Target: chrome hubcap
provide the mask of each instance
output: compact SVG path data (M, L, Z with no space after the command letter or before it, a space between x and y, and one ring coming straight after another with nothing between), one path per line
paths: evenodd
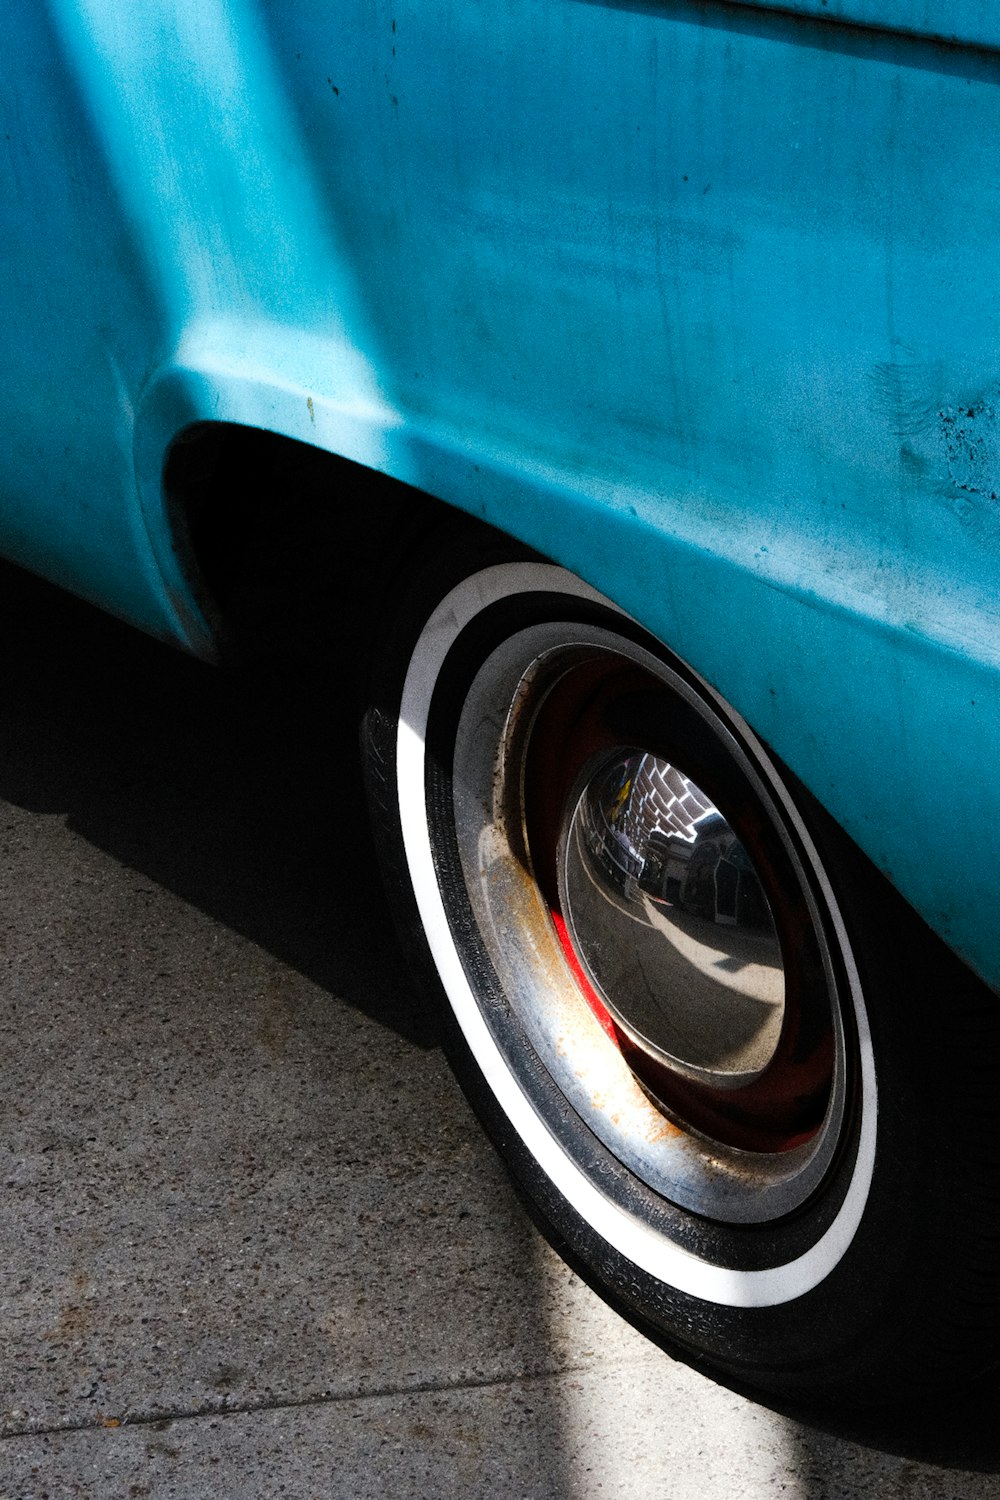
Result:
M452 771L454 831L475 935L534 1053L587 1126L632 1173L672 1203L727 1223L763 1223L790 1213L815 1193L833 1161L846 1109L847 1053L837 980L809 870L781 807L782 792L757 744L696 683L639 645L599 625L546 621L509 636L482 662L467 690L455 735Z

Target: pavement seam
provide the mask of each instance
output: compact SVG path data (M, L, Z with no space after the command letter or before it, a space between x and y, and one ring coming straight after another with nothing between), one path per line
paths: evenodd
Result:
M298 1398L231 1405L207 1406L193 1410L173 1410L165 1409L73 1424L27 1427L14 1432L0 1433L0 1445L37 1437L70 1435L85 1432L118 1431L128 1427L145 1427L199 1419L252 1415L274 1411L293 1411L315 1406L331 1406L355 1402L371 1402L396 1397L500 1389L517 1385L533 1386L549 1380L593 1370L594 1366L581 1364L539 1373L458 1381L392 1385L359 1392L328 1393Z

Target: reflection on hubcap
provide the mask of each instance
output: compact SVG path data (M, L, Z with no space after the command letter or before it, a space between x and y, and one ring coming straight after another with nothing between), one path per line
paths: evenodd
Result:
M761 1073L775 1056L784 1013L784 978L779 941L771 911L751 861L726 819L694 782L670 762L639 750L618 755L592 773L578 800L565 837L560 869L564 915L587 976L616 1022L636 1043L666 1064L719 1087L743 1085Z

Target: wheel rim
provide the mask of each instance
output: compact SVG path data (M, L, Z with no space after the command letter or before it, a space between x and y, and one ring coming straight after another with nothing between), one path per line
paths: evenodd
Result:
M546 565L516 564L488 570L466 581L442 602L419 641L405 684L397 752L401 825L424 928L456 1017L491 1090L536 1161L593 1228L631 1259L671 1285L728 1305L770 1305L800 1294L826 1275L849 1244L864 1209L874 1160L875 1077L860 991L836 908L802 823L747 727L689 672L641 644L641 632L578 581ZM570 798L534 799L547 738L543 710L555 704L554 685L581 671L607 675L608 663L668 687L690 711L736 742L736 759L774 823L771 832L797 869L825 999L827 1058L813 1046L818 1081L812 1089L814 1117L794 1130L770 1110L768 1150L732 1144L732 1131L696 1123L680 1084L699 1086L697 1057L673 1071L669 1101L630 1064L615 1029L593 1004L593 955L573 927L573 894L566 923L565 813L600 773L592 755L607 755L608 745L589 746L572 767ZM781 1050L775 1046L763 1067L736 1069L737 1078L710 1078L713 1106L765 1076ZM631 727L616 743L680 768L683 759ZM453 697L458 680L463 704L435 748L436 699ZM589 1133L605 1144L634 1189L586 1157ZM740 843L760 855L744 816L716 797ZM444 876L448 825L463 889L459 905ZM775 912L786 973L798 956L783 913ZM781 1021L824 1010L785 994ZM702 763L683 763L683 774L703 791L714 782ZM607 624L580 623L580 599L595 606ZM434 787L443 758L450 762L447 803ZM719 1224L722 1241L698 1235L699 1214ZM776 1225L776 1231L748 1242L741 1225ZM841 1010L831 947L847 977ZM511 632L510 621L526 614L550 618ZM819 1201L805 1221L795 1212L815 1194ZM475 665L452 671L459 655ZM521 1031L511 1040L509 1017ZM772 875L762 882L771 900Z
M829 961L804 873L758 775L738 742L686 681L633 642L596 626L558 624L540 624L514 634L489 654L470 684L457 729L454 763L456 837L469 900L492 965L543 1062L581 1118L627 1168L669 1201L709 1217L733 1223L762 1222L792 1212L816 1191L833 1158L842 1123L847 1085L846 1045ZM668 1014L657 1039L647 1022L657 999L606 981L622 951L620 941L602 963L603 940L581 895L587 874L576 854L582 806L623 767L644 759L676 769L678 734L699 767L700 783L680 770L754 869L782 964L780 1007L747 995L735 1006L736 991L719 986L711 1015L730 1054L757 1045L758 1066L709 1068L689 1036L687 1051L664 1040L684 1029ZM728 783L730 805L742 791L753 809L720 816L708 778ZM653 965L675 952L661 927L645 940L645 956ZM746 1012L766 1011L765 1024L745 1035ZM740 842L733 827L752 831Z

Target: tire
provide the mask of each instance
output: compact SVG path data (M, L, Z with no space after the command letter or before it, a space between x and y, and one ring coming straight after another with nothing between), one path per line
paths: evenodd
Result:
M417 559L374 685L363 734L369 800L390 901L414 967L444 1000L450 1060L486 1129L551 1235L604 1295L657 1336L729 1379L777 1394L850 1402L901 1399L989 1364L997 1333L995 1087L998 1046L996 1000L947 951L726 703L690 668L579 579L479 528L458 526Z

